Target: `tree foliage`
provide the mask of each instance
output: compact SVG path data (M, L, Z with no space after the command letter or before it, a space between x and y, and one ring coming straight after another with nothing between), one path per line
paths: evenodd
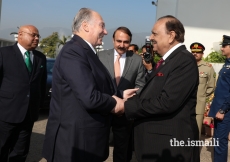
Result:
M71 36L67 36L67 37L63 35L62 38L63 39L59 39L58 44L58 49L61 44L62 46L65 45L67 41L70 37Z
M210 62L213 63L224 63L225 62L225 58L220 52L215 51L211 52L205 59L204 57L204 61Z
M42 50L42 51L47 57L54 58L56 57L56 52L57 44L59 41L59 37L57 32L53 32L53 34L49 36L46 38L45 38L41 41L40 42L40 47Z

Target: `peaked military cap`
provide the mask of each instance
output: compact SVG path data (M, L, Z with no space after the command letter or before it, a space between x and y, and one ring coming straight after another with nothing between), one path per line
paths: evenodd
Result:
M195 42L190 45L191 52L202 52L206 49L205 48L202 44L198 42Z
M230 36L224 35L223 34L223 39L220 45L230 45Z

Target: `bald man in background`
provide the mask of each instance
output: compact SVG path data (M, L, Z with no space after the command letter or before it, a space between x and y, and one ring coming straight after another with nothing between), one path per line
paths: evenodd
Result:
M30 143L30 139L34 123L38 118L40 105L43 103L43 98L45 95L47 73L46 70L46 59L45 55L35 49L38 45L40 36L37 28L32 25L21 26L18 32L18 42L11 46L4 47L0 48L0 113L0 162L25 162L28 154Z

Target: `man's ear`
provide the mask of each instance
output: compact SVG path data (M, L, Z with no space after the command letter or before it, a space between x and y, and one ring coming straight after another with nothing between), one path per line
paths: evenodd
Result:
M82 28L85 30L83 31L89 32L89 27L88 23L84 21L83 23L82 21Z
M175 31L169 31L169 43L171 44L175 39L176 35Z

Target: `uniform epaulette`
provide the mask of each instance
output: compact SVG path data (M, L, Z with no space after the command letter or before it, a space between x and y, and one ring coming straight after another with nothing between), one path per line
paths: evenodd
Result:
M212 67L212 64L211 64L207 62L206 61L206 65L209 67Z

